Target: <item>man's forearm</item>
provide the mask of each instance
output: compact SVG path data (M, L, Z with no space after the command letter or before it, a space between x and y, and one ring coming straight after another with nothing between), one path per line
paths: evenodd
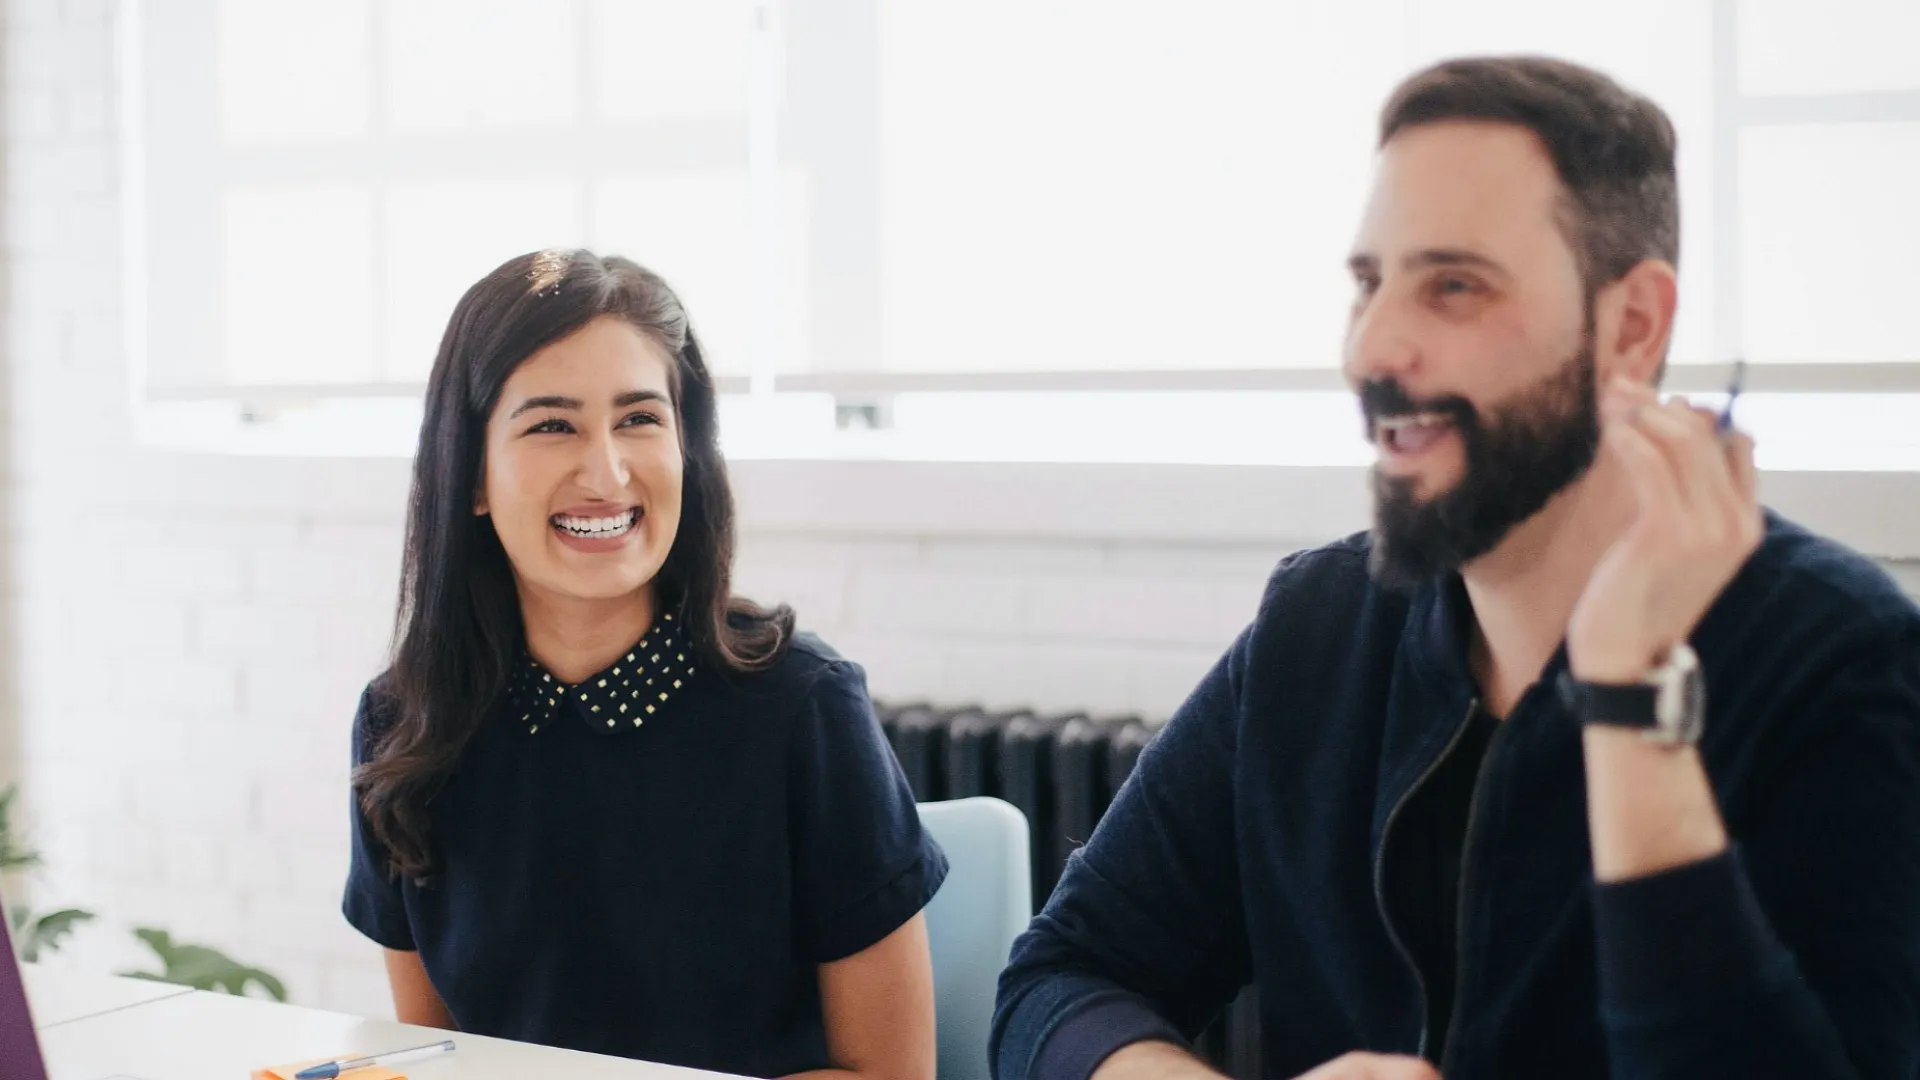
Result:
M1125 1046L1108 1057L1094 1072L1092 1080L1226 1080L1220 1073L1215 1072L1189 1051L1177 1045L1162 1041L1144 1041Z
M1694 748L1669 748L1650 743L1634 731L1589 727L1583 732L1592 854L1596 880L1604 884L1641 877L1714 857L1727 849L1727 834L1698 753Z

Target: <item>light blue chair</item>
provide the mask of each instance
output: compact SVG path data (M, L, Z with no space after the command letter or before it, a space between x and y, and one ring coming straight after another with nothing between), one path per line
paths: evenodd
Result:
M922 804L918 807L921 823L948 854L950 873L926 911L936 995L939 1080L987 1080L990 1074L987 1048L998 976L1006 963L1014 938L1025 929L1032 915L1028 823L1019 809L997 798L974 797Z

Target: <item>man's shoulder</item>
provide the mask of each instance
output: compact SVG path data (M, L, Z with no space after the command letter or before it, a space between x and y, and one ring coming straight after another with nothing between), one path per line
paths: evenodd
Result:
M1320 545L1297 550L1280 559L1269 579L1268 589L1298 589L1367 590L1372 587L1368 566L1372 543L1370 534L1363 531Z
M1763 540L1736 582L1733 595L1748 614L1762 616L1768 628L1798 627L1825 635L1844 629L1850 637L1895 638L1920 634L1920 609L1877 561L1833 539L1819 534L1769 511Z
M1263 610L1279 601L1292 601L1305 597L1356 602L1392 595L1376 585L1369 568L1372 540L1368 532L1360 532L1317 546L1294 551L1279 561L1267 583Z
M1295 646L1304 640L1354 642L1354 637L1392 626L1392 633L1398 637L1397 622L1404 618L1410 597L1381 586L1373 577L1369 567L1372 542L1369 533L1361 532L1317 546L1296 551L1282 558L1269 577L1253 627L1255 634L1270 639L1277 635Z

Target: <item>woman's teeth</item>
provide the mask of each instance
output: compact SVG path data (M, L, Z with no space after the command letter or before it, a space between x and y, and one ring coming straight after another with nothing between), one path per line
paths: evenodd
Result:
M610 538L624 534L635 524L640 510L636 508L623 514L609 517L577 517L566 515L555 515L551 520L556 527L573 535L591 538Z

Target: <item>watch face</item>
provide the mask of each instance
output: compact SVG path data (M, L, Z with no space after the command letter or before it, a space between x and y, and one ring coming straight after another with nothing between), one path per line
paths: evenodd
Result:
M1666 745L1688 745L1697 743L1703 730L1705 709L1705 682L1696 654L1684 646L1677 646L1669 662L1653 672L1649 681L1657 688L1653 728L1646 733L1649 739Z
M1706 708L1706 689L1703 674L1697 668L1687 674L1684 687L1684 712L1679 724L1681 741L1690 744L1697 743L1703 733Z

